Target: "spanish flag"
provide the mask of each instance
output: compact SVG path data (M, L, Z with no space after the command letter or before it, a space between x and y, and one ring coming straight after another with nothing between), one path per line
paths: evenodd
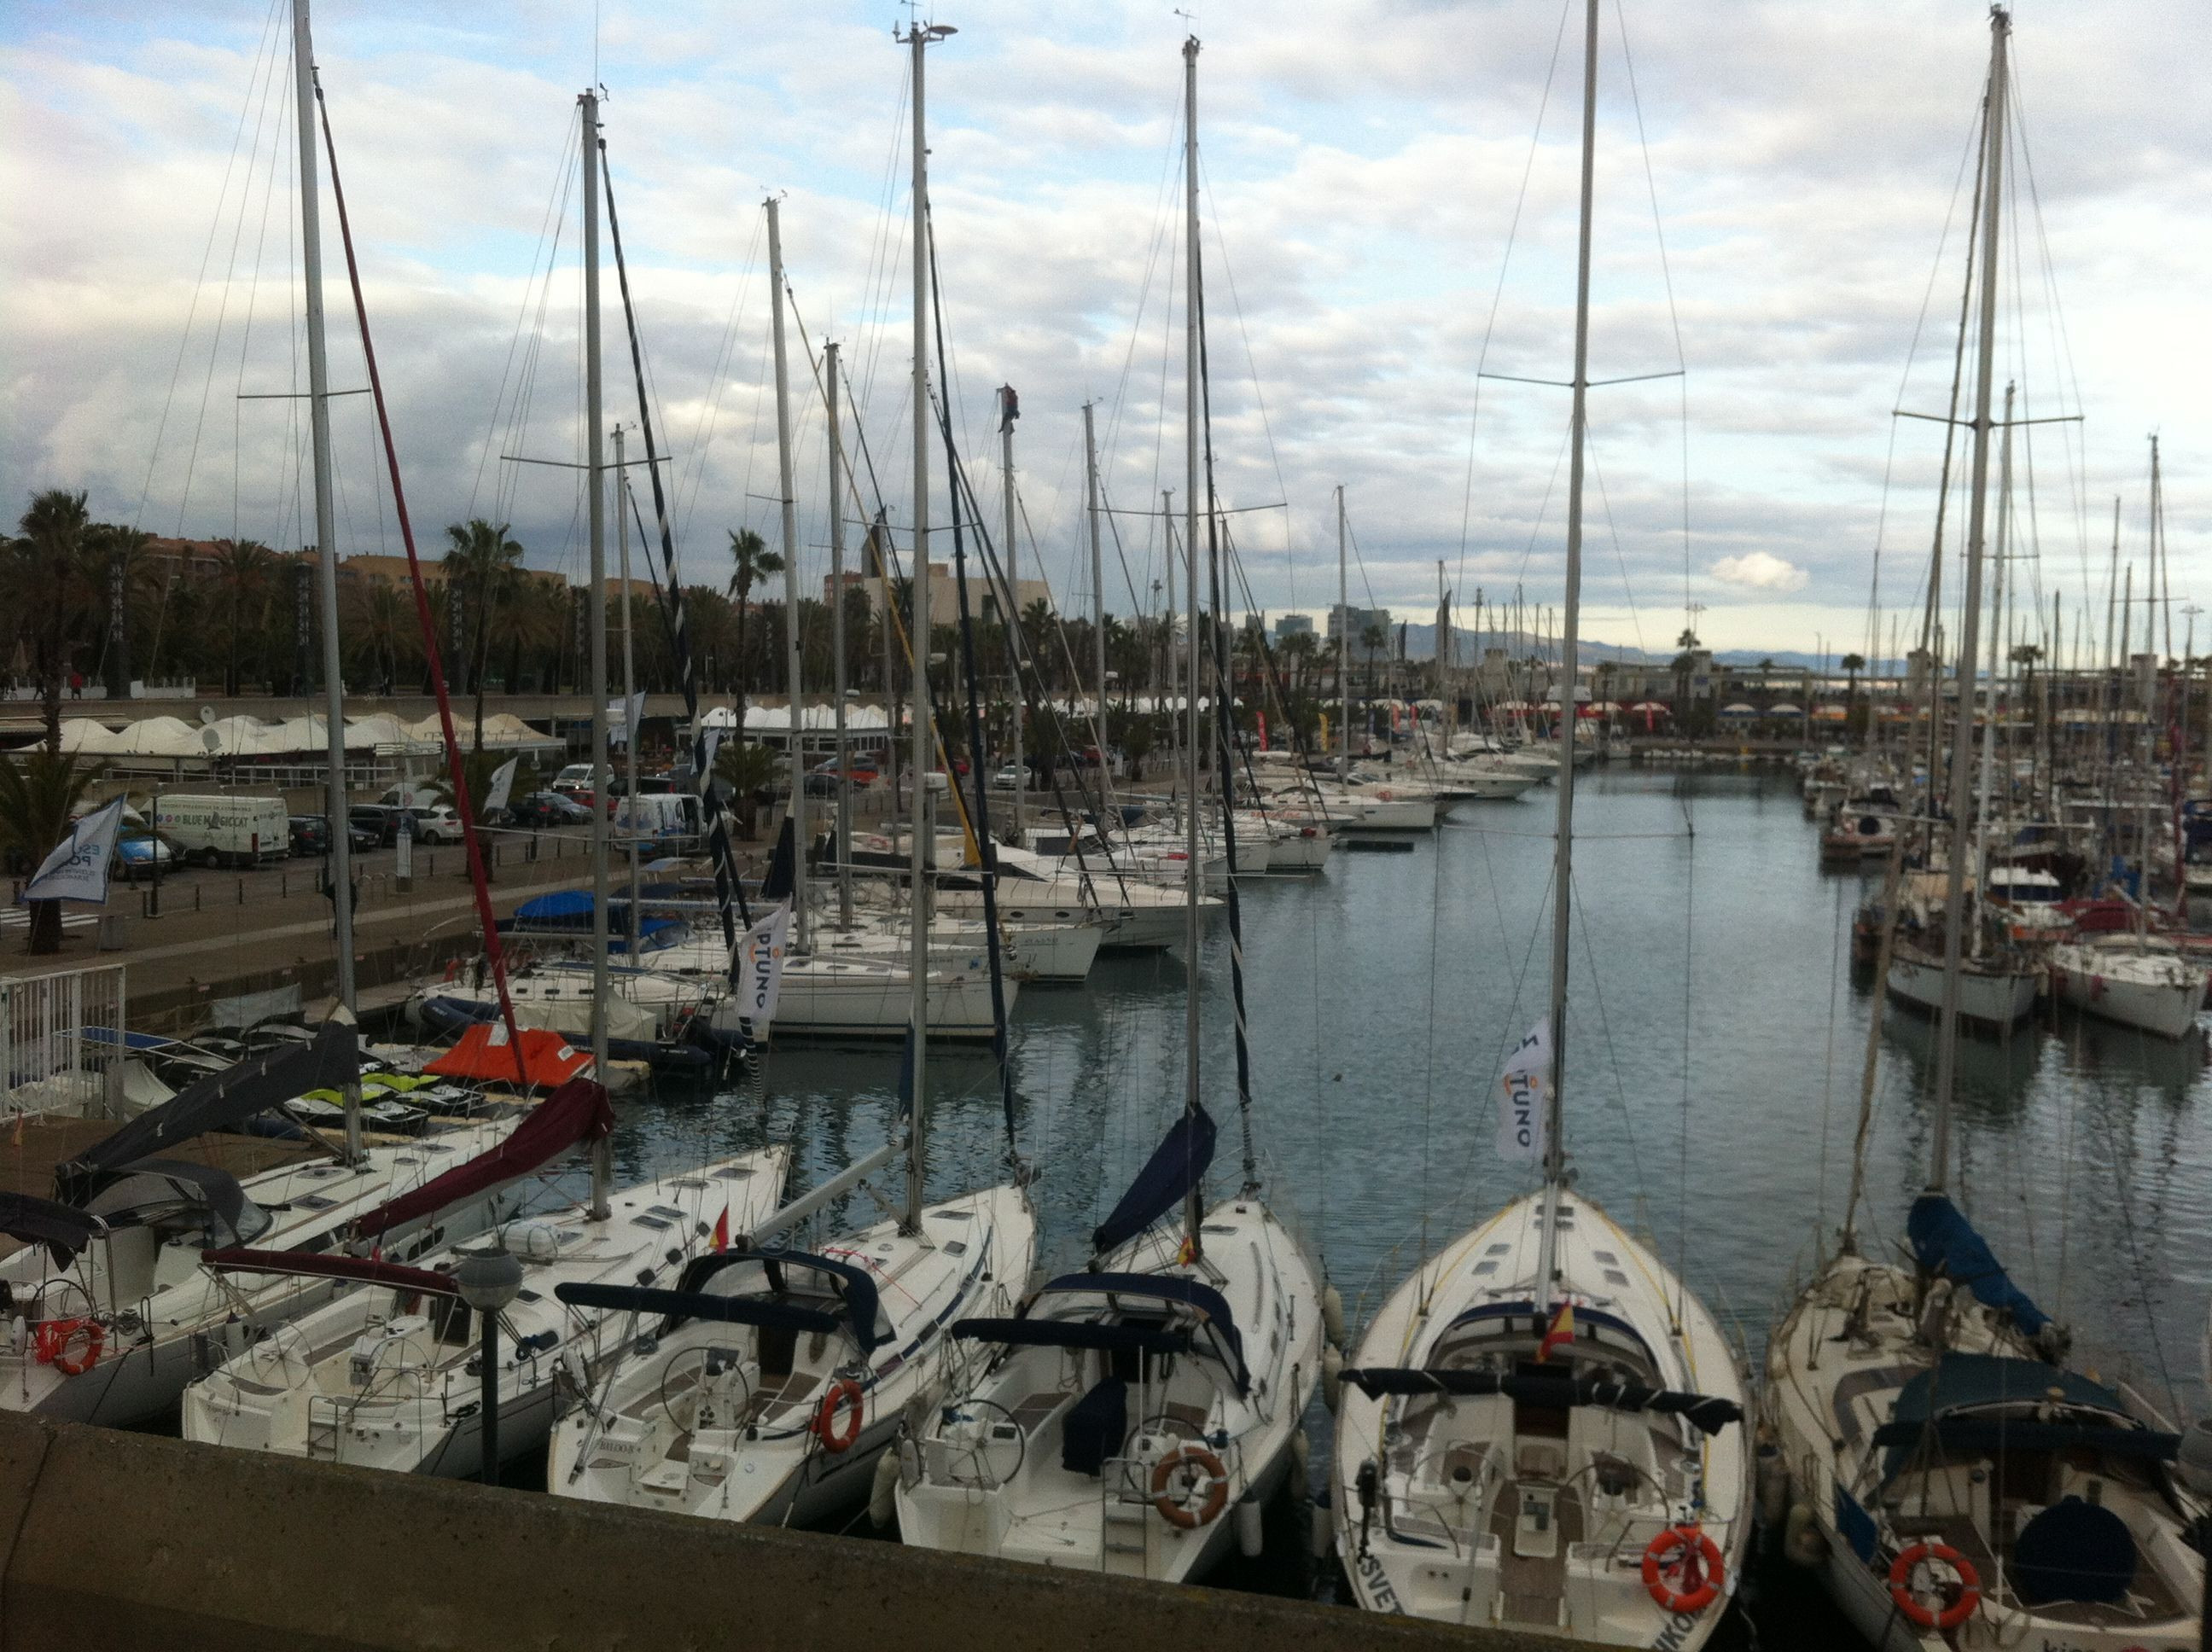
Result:
M1197 1260L1197 1249L1193 1239L1189 1235L1186 1234L1180 1243L1176 1259L1176 1266L1190 1266Z
M726 1251L729 1246L730 1237L728 1209L726 1204L714 1226L712 1236L713 1250L717 1253Z
M1548 1362L1556 1348L1571 1348L1575 1339L1574 1317L1571 1302L1563 1302L1540 1343L1537 1356L1539 1363Z

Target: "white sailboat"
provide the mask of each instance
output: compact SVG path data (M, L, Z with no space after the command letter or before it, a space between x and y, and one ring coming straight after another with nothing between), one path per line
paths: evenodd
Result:
M1048 1282L1012 1314L969 1317L952 1327L981 1368L933 1414L916 1414L900 1445L896 1501L902 1540L915 1546L1166 1581L1190 1580L1223 1556L1242 1521L1256 1546L1258 1509L1298 1461L1302 1414L1322 1369L1324 1315L1320 1283L1302 1247L1262 1200L1251 1145L1240 1024L1240 1108L1246 1136L1241 1187L1234 1195L1206 1206L1203 1185L1216 1131L1200 1101L1199 984L1188 987L1184 1111L1093 1240L1090 1266ZM1188 321L1187 531L1194 613L1200 564L1197 181L1195 130L1197 39L1185 45ZM1200 824L1195 806L1185 808L1186 944L1198 958ZM1185 799L1198 798L1200 692L1188 695ZM1200 642L1214 626L1190 625L1190 683L1218 683Z
M1543 1185L1425 1260L1368 1326L1340 1394L1332 1491L1337 1542L1356 1597L1365 1608L1473 1625L1523 1627L1601 1643L1696 1649L1709 1641L1741 1575L1752 1525L1745 1381L1714 1317L1663 1262L1570 1182L1560 1099L1568 977L1576 719L1562 720L1549 1013L1508 1064L1502 1145L1518 1157L1543 1157ZM1589 0L1585 19L1580 227L1561 682L1577 680L1598 5Z
M1961 993L1972 695L1978 656L2007 127L2008 14L1995 9L1983 138L1978 361L1955 746L1952 766L1944 980L1928 1179L1907 1219L1911 1266L1861 1254L1855 1229L1864 1165L1855 1163L1840 1244L1769 1340L1765 1419L1775 1447L1789 1558L1812 1570L1847 1619L1884 1652L2036 1646L2091 1652L2198 1644L2205 1559L2186 1540L2206 1508L2171 1468L2180 1436L2138 1394L2065 1368L2065 1334L2013 1280L1950 1197L1950 1140Z
M948 1329L957 1318L1007 1311L1035 1263L1036 1222L1024 1176L950 1200L924 1205L930 1014L927 899L927 787L915 787L911 880L922 909L912 932L905 1142L893 1141L767 1218L748 1236L695 1267L677 1292L608 1285L565 1285L556 1294L570 1306L658 1315L657 1328L553 1434L548 1484L556 1494L738 1521L817 1520L866 1494L875 1461L905 1417L932 1407L957 1381L969 1356ZM925 327L930 312L924 76L926 47L954 32L943 25L915 24L904 36L912 55L915 482L914 563L927 562L931 401ZM902 1155L906 1164L904 1206L898 1215L810 1251L762 1245L860 1186ZM928 774L934 757L930 695L915 695L914 773ZM913 580L915 638L929 637L927 579ZM916 682L926 684L927 641L915 643Z

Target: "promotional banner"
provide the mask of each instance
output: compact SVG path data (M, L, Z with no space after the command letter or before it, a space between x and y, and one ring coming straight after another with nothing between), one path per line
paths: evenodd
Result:
M787 901L753 926L741 940L740 1012L758 1027L772 1020L778 998L791 915L791 907Z
M1528 1163L1540 1161L1546 1153L1546 1111L1551 1082L1552 1054L1549 1017L1535 1024L1508 1056L1500 1080L1498 1152L1507 1162Z
M104 902L107 893L109 871L125 800L120 795L108 805L74 823L70 835L48 855L23 890L24 900L61 899Z
M717 728L706 731L699 760L702 775L709 775L713 774L720 747L725 737L725 732Z
M483 812L488 815L507 806L520 762L520 756L509 759L494 772L483 806Z
M607 738L611 746L626 745L632 732L642 721L646 691L638 689L626 701L608 707L606 713L608 726Z

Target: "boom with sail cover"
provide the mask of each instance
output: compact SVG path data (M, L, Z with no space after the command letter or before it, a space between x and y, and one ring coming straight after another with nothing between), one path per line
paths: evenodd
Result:
M1931 1274L1941 1274L1966 1287L1984 1305L2008 1314L2021 1331L2031 1337L2039 1334L2052 1321L2013 1280L1965 1215L1944 1194L1929 1193L1917 1198L1908 1218L1907 1232L1919 1266Z
M605 1088L591 1078L572 1078L531 1111L510 1134L495 1148L365 1213L353 1226L356 1233L365 1237L389 1230L533 1170L573 1146L604 1139L613 1131L613 1114Z
M56 1192L64 1201L81 1204L98 1179L106 1173L158 1154L187 1139L236 1125L316 1089L341 1090L358 1079L356 1028L349 1021L326 1021L308 1042L283 1046L199 1080L56 1169Z
M1371 1398L1438 1394L1454 1397L1507 1396L1523 1405L1560 1410L1578 1407L1679 1415L1708 1435L1743 1419L1742 1406L1728 1399L1625 1382L1595 1376L1558 1376L1473 1370L1373 1367L1346 1369L1340 1377Z
M1093 1251L1103 1254L1133 1238L1183 1201L1192 1188L1201 1185L1215 1151L1217 1127L1201 1104L1180 1114L1104 1222L1093 1230Z

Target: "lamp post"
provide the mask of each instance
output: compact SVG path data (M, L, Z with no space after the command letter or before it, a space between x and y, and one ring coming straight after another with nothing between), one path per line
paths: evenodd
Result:
M161 893L162 877L161 863L164 847L161 835L159 809L159 784L157 777L153 785L149 806L150 810L152 885L148 918L157 919L161 916Z
M519 1260L503 1251L465 1256L454 1274L464 1303L477 1311L480 1319L480 1415L481 1477L485 1485L497 1485L500 1469L497 1430L499 1389L498 1324L500 1312L514 1299L520 1289L524 1272Z

